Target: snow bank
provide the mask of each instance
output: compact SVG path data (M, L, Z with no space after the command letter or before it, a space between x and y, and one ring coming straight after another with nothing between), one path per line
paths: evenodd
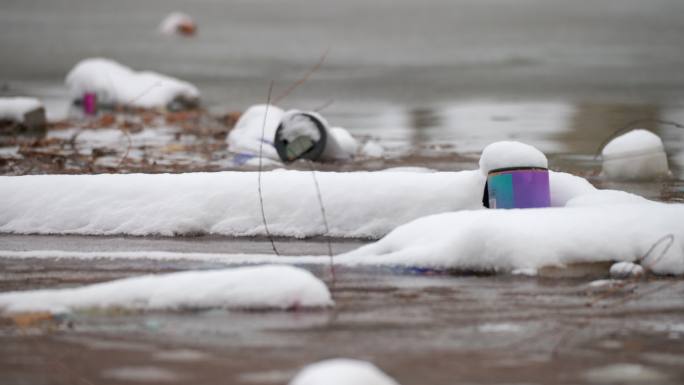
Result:
M173 235L177 234L210 233L240 236L265 234L260 212L256 172L222 172L218 173L98 175L44 175L13 177L0 177L0 232L15 233ZM352 172L348 173L316 172L326 211L331 236L378 238L401 224L426 215L456 210L480 208L484 179L478 171L434 173L396 172ZM262 173L262 186L264 209L271 233L278 235L300 237L324 234L324 227L311 172L277 170Z
M154 72L136 72L127 67L112 60L101 58L91 58L79 62L67 75L66 82L73 100L80 100L85 93L96 93L98 104L128 106L146 108L157 108L166 107L175 102L195 103L199 97L199 90L190 83Z
M505 168L520 167L531 167L548 168L548 162L546 156L540 151L534 147L520 142L508 141L499 141L486 146L482 152L479 163L481 172L486 175L493 170Z
M151 310L195 308L287 309L301 307L325 307L333 304L330 293L324 283L305 270L288 266L259 266L213 271L192 271L158 275L148 275L85 286L77 288L1 293L0 298L0 312L13 313L36 311L47 311L55 313L91 308L121 308Z
M668 176L669 170L667 159L662 140L652 132L641 129L633 130L610 141L602 150L603 166L603 174L607 177L613 179L628 180L649 179Z
M513 210L483 210L441 214L425 217L399 227L379 241L338 257L337 261L349 263L448 268L481 271L511 271L515 269L536 269L544 266L597 261L635 261L644 256L654 243L670 233L676 238L662 258L648 259L657 262L650 267L654 272L662 274L684 274L684 223L681 219L684 214L684 205L649 202L639 204L618 204L607 206ZM663 246L658 253L665 251Z
M25 114L44 107L40 100L34 98L22 97L2 97L0 100L0 121L8 121L21 123L24 122Z
M344 359L340 358L327 360L309 365L302 370L288 385L398 385L398 383L381 371L374 365L369 362L351 359Z

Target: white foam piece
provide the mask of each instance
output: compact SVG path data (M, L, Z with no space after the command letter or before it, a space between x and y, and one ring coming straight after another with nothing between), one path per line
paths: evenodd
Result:
M193 85L187 82L151 71L137 72L121 64L109 59L101 58L91 58L80 61L68 74L65 81L70 90L72 100L80 100L85 93L96 93L98 103L147 108L158 108L165 107L174 100L180 98L191 100L197 100L200 95L198 89Z
M662 141L657 135L649 131L641 129L636 129L617 137L609 142L602 150L603 161L602 166L603 174L610 179L623 180L631 180L650 179L668 176L670 172L668 165L667 158Z
M0 294L0 311L7 313L17 313L33 311L68 312L79 309L102 308L121 308L151 310L195 308L285 309L303 307L324 307L333 305L330 293L325 284L306 270L288 266L278 266L272 265L209 271L190 271L166 274L140 276L74 288L33 290L18 292L6 292Z

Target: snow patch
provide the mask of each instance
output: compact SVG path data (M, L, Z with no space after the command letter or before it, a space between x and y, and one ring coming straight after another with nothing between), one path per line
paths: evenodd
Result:
M16 313L36 311L46 311L57 313L90 308L122 308L152 310L194 308L213 308L286 309L298 307L325 307L333 304L330 293L324 283L307 271L295 267L274 265L239 268L213 271L191 271L167 274L149 275L118 280L75 288L38 290L18 292L9 292L0 294L0 310L5 313Z
M655 134L649 131L641 129L635 129L612 140L603 148L602 153L603 162L602 167L604 176L612 179L627 180L649 179L668 176L670 172L662 140Z
M288 385L394 385L398 385L398 383L381 371L374 365L368 362L359 360L338 358L323 361L309 365L302 370Z
M37 109L43 108L42 102L38 99L26 97L2 97L0 100L0 121L8 121L20 123L24 122L24 117L26 113L33 111Z
M70 94L73 100L80 100L85 93L95 93L99 104L137 107L146 108L163 108L178 100L193 102L199 98L199 90L193 85L184 81L154 72L136 72L128 67L109 59L101 58L90 58L80 62L67 74L66 83L70 90Z
M520 142L508 141L499 141L486 146L482 152L479 163L481 172L486 176L490 171L504 168L521 167L531 167L548 168L548 162L546 156L540 151L534 147Z
M684 212L684 204L647 203L615 205L603 207L582 207L515 210L489 210L465 211L428 216L399 227L380 240L338 257L337 262L344 261L348 263L408 266L432 268L456 268L465 270L510 272L516 269L537 269L544 266L562 266L572 263L610 261L634 261L643 257L655 242L667 234L673 234L675 241L663 256L650 267L656 274L684 274L684 223L680 220Z

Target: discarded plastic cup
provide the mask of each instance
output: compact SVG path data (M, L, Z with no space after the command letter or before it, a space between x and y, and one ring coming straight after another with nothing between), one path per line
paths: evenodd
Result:
M507 209L516 208L535 208L550 207L550 190L548 169L535 167L517 167L492 170L488 174L487 186L488 190L488 199L490 208L503 208Z
M83 96L82 102L83 110L86 115L95 115L97 112L97 94L90 92L86 92Z
M324 123L317 115L309 113L297 111L286 115L277 128L274 144L280 158L285 162L291 162L298 159L318 160L325 150L328 137L326 128Z

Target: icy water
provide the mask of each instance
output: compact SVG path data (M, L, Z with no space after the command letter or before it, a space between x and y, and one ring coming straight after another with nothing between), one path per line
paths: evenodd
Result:
M684 2L677 0L597 0L593 1L531 0L226 1L222 0L3 0L0 4L0 95L28 94L45 99L51 119L64 118L69 103L62 79L78 60L92 56L111 57L136 69L152 69L197 83L208 109L216 115L264 102L271 79L277 95L328 52L323 66L281 103L286 107L319 108L333 125L343 126L359 137L376 139L386 150L387 159L331 166L334 171L419 166L442 170L476 169L479 151L493 140L514 139L534 144L549 155L551 168L584 176L597 186L631 191L656 200L684 201L684 130L645 122L663 137L673 172L672 179L650 183L610 183L599 177L600 161L593 159L600 143L612 132L637 119L665 119L684 122ZM371 360L404 385L471 383L508 384L646 383L679 385L684 377L684 284L681 280L653 279L616 287L590 287L591 280L607 277L605 266L594 266L591 274L573 278L551 271L534 278L502 276L414 276L383 271L341 270L333 293L338 304L333 311L257 313L214 310L188 313L78 313L69 318L25 323L0 318L0 384L116 384L147 383L286 384L303 364L340 356ZM153 272L226 267L222 264L181 261L93 261L5 258L0 260L0 291L72 286ZM271 246L264 239L10 236L0 235L1 250L38 250L97 251L268 252ZM180 163L179 171L228 169L222 139L198 143L218 155L207 160L193 153L174 156L155 153L172 145L176 133L164 129L140 136L140 147L149 148L161 161ZM169 11L188 11L199 22L199 35L193 39L169 39L156 34L157 25ZM290 254L325 254L328 245L321 240L278 240L278 247ZM125 137L115 132L104 133L120 158ZM365 243L332 241L337 254ZM0 147L0 159L11 159L18 152L16 147ZM89 138L80 150L92 150L103 137ZM311 269L322 279L329 280L325 264ZM42 172L40 168L20 168L14 174ZM180 144L200 140L189 134Z

